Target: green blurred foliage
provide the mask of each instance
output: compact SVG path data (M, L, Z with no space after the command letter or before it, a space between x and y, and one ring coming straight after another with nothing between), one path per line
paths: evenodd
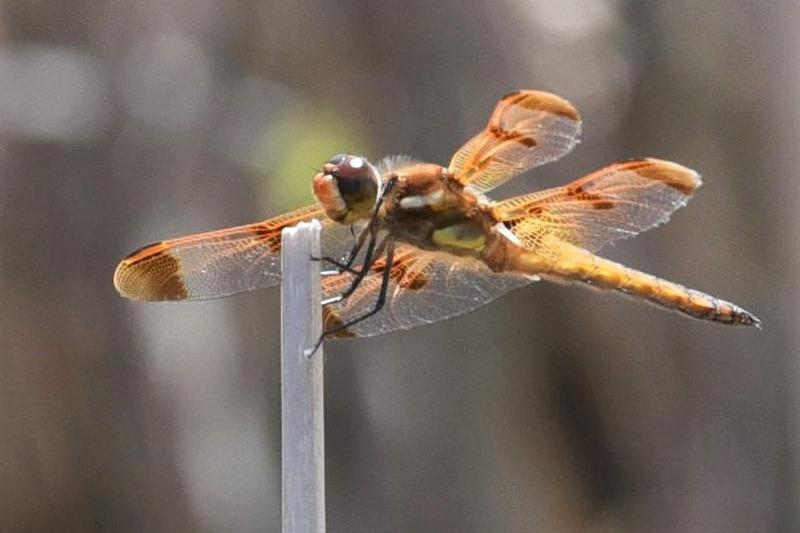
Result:
M311 178L323 163L338 153L347 152L367 155L371 153L370 146L361 124L355 119L332 108L317 104L300 103L289 106L265 128L253 154L254 166L262 171L254 186L261 203L268 209L281 208L287 209L311 203L315 200L311 190Z

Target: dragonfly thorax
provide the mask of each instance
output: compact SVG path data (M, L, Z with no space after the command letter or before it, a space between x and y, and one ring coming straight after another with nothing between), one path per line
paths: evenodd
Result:
M365 157L349 154L341 154L334 157L322 166L322 170L313 177L313 191L318 201L324 208L327 215L335 221L347 224L369 217L378 197L381 186L381 180L376 168Z

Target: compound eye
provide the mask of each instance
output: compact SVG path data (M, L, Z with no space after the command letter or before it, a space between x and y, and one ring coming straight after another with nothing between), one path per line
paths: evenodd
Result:
M337 168L332 174L338 178L364 178L371 177L372 169L368 161L362 157L350 154L341 154L332 158L329 163Z
M326 208L328 215L335 220L342 222L349 222L368 217L379 193L381 180L377 170L363 157L350 154L338 154L325 163L314 181L314 191L318 199Z

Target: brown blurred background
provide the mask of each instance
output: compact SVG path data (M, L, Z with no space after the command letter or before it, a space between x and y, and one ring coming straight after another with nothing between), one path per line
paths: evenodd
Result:
M259 220L309 202L312 170L336 152L361 152L372 158L399 152L444 164L463 141L482 128L497 98L516 88L540 88L566 96L583 112L585 134L574 154L500 190L496 198L558 184L618 159L642 155L671 159L701 171L706 181L696 198L666 226L604 251L604 255L736 302L761 316L765 331L728 328L692 320L609 294L539 282L459 319L382 337L326 344L328 525L331 532L713 532L797 531L800 374L797 352L800 197L800 7L797 0L677 0L673 1L567 0L322 2L313 0L0 0L0 531L246 532L280 530L278 290L198 304L136 304L117 297L110 280L117 260L137 247L162 238Z

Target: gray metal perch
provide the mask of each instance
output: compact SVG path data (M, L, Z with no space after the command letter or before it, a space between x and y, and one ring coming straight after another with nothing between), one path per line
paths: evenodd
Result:
M320 223L315 220L282 231L281 340L282 403L281 407L282 431L282 532L287 533L321 533L325 530L324 421L323 386L323 347L311 356L306 355L307 348L314 346L322 332L321 313L320 262L310 260L320 255Z

